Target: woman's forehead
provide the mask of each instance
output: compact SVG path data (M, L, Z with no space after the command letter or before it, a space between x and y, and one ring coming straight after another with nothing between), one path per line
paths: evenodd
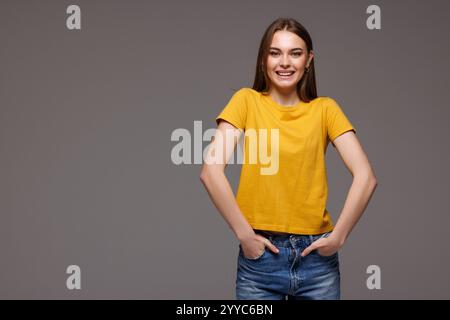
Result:
M276 31L272 39L271 46L280 49L290 49L299 47L300 48L306 48L306 45L302 38L301 38L296 34L288 31L283 30L283 31Z

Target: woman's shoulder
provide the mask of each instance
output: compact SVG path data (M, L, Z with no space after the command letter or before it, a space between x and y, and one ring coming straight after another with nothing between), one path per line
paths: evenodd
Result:
M329 96L321 96L320 99L320 103L324 108L331 109L340 108L340 105L337 100Z
M327 110L331 108L332 109L339 106L338 102L333 98L329 96L320 96L316 98L313 101L323 109Z
M261 93L249 87L242 87L236 90L235 90L234 94L237 94L243 96L253 96L258 95Z
M314 101L322 103L327 103L335 101L332 97L326 96L320 96L316 97L313 101Z
M233 91L231 95L231 100L241 104L241 103L246 105L251 105L255 104L258 100L258 96L260 93L252 88L248 87L242 87L238 89L233 89Z

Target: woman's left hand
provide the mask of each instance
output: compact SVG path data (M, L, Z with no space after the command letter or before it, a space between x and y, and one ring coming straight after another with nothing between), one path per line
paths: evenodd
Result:
M323 256L330 256L337 252L341 247L343 244L332 232L328 237L320 238L313 242L311 245L304 249L300 256L304 257L307 256L310 252L314 250L318 250L318 253Z

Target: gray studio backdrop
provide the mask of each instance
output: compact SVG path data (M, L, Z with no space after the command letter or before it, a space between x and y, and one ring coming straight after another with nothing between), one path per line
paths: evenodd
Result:
M202 121L202 131L215 127L214 119L238 87L251 87L259 42L265 28L280 15L296 18L310 31L314 43L319 95L336 98L357 130L357 134L375 170L379 184L364 215L341 250L342 299L387 299L450 298L450 252L448 248L449 142L449 40L449 1L68 1L1 1L0 13L0 298L63 299L234 299L238 242L212 203L199 179L200 164L175 165L171 160L172 132L181 127L194 134L194 121ZM328 208L336 222L353 178L330 143L327 153L329 188ZM66 7L76 3L81 9L81 30L68 30ZM366 8L373 3L381 8L381 30L368 30ZM81 289L67 289L67 267L73 265L81 267ZM368 267L374 265L381 267L381 288L370 290L366 285ZM234 189L237 185L240 165L230 165L226 171Z

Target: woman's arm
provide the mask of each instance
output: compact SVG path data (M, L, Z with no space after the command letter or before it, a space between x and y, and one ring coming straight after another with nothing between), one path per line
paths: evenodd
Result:
M246 220L240 210L236 201L231 187L224 172L227 164L233 154L235 148L242 132L226 121L221 120L204 159L204 163L201 170L200 179L214 204L237 237L240 240L249 236L254 232L252 228Z
M251 226L245 218L240 209L235 198L231 187L224 172L227 164L243 132L226 121L220 121L218 127L206 154L200 175L200 179L207 191L213 203L226 221L242 245L244 251L251 256L257 256L265 244L275 252L278 250L269 242L264 243L264 238L256 234Z
M333 142L340 156L347 168L351 173L353 177L353 181L349 191L341 213L333 231L335 235L340 241L342 245L347 238L366 208L378 184L377 179L368 159L367 156L353 131L348 131L335 139Z
M378 184L374 172L362 147L353 131L348 131L337 137L333 143L347 168L353 176L353 181L349 191L341 213L333 231L328 238L322 238L316 241L303 251L302 256L305 256L313 250L321 248L321 254L328 255L338 250L345 242L350 233L362 215L368 204Z

